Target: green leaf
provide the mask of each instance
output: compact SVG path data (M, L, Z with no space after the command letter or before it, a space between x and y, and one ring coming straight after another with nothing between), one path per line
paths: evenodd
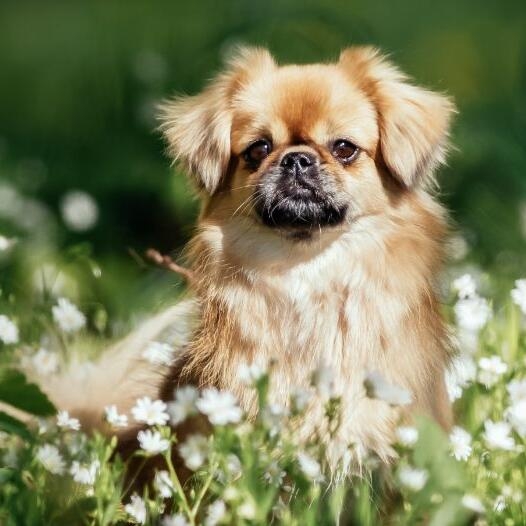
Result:
M56 413L55 407L37 385L28 382L24 374L14 369L7 369L0 372L0 401L4 402L16 408L37 416L49 416Z
M26 440L30 440L31 436L25 424L17 419L4 412L0 411L0 430L11 434L15 434Z

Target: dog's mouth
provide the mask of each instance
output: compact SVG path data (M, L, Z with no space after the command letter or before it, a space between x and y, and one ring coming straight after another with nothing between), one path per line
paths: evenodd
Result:
M261 199L259 205L256 210L263 223L267 226L273 228L297 229L301 230L332 226L340 224L344 221L347 210L347 205L338 205L330 200L322 200L306 196L302 197L286 195L287 196L277 196L273 199L269 200Z
M271 228L291 230L297 233L338 225L342 223L346 217L348 206L339 202L333 196L317 188L303 185L288 186L287 188L280 187L273 189L262 187L257 190L255 210L263 224Z

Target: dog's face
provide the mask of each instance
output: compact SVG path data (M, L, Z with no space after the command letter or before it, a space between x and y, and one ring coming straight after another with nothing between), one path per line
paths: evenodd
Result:
M319 66L305 67L292 66L273 69L271 75L259 75L239 96L239 105L233 114L231 146L235 163L229 188L233 205L240 207L237 213L251 216L269 228L285 232L293 239L308 239L313 232L343 224L357 213L358 180L367 178L374 166L374 155L378 132L374 105L346 79L345 75L337 66Z
M292 241L308 241L327 232L345 231L360 218L384 213L400 196L422 186L435 166L443 160L452 105L446 97L409 85L400 73L370 48L352 48L343 52L336 64L278 67L267 51L256 49L242 50L223 74L216 78L200 95L178 99L164 107L164 130L174 156L193 174L206 197L203 215L223 224L241 217Z

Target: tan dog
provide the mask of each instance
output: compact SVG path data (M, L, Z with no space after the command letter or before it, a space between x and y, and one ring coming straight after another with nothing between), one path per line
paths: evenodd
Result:
M455 109L449 98L408 84L406 77L371 48L347 48L335 64L278 66L266 49L242 49L200 95L178 98L163 108L163 129L172 154L193 176L202 194L202 208L196 234L189 247L189 259L194 276L193 299L160 315L109 354L93 389L101 404L84 395L81 405L70 400L70 410L99 416L102 404L114 403L126 411L140 394L171 398L174 387L188 383L233 391L248 414L255 411L254 393L235 374L241 362L274 360L271 397L285 406L294 387L309 385L312 370L322 365L334 370L334 390L342 396L343 419L335 443L354 444L388 459L394 426L406 415L384 401L367 398L363 384L365 373L373 370L412 393L411 413L420 412L431 415L444 427L450 426L451 414L443 376L448 363L448 340L435 292L435 281L442 264L446 223L445 212L426 190L437 166L444 161L450 118ZM167 377L152 381L153 370L138 366L133 374L124 364L152 338L170 340L170 329L179 324L185 331L181 354ZM322 402L314 400L304 420L304 436L323 426ZM181 322L182 310L191 315L191 324Z

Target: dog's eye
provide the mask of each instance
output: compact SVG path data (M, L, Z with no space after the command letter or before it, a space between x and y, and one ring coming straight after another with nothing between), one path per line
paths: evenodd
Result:
M272 150L272 146L270 142L266 139L262 139L257 141L252 144L245 150L244 155L245 160L252 165L256 165L260 163L270 154Z
M332 154L336 159L345 164L347 164L354 160L357 155L359 151L358 147L349 141L344 139L339 139L334 142L332 146Z

